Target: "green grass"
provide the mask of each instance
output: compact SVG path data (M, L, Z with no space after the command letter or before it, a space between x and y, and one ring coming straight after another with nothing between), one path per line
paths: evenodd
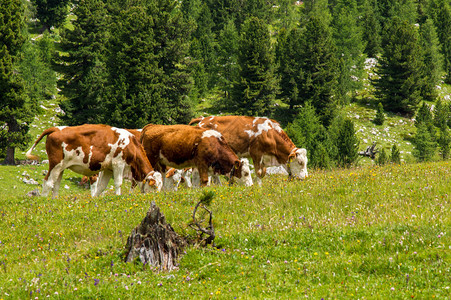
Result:
M181 259L178 271L158 273L141 264L123 262L126 240L131 231L144 218L151 201L155 201L177 232L184 234L194 234L187 226L194 206L201 194L201 190L182 189L178 192L114 196L110 189L104 197L91 198L88 191L77 186L77 175L65 174L65 180L70 189L61 189L62 196L55 199L42 197L28 198L23 196L31 187L17 182L17 174L26 171L42 183L42 166L0 167L0 190L4 191L0 203L0 299L53 298L147 298L175 299L238 298L296 299L307 296L314 299L346 298L385 299L427 298L450 299L451 225L451 167L448 162L395 165L329 171L311 171L308 180L288 183L282 176L265 177L262 187L217 186L208 188L216 193L212 207L218 248L189 247Z

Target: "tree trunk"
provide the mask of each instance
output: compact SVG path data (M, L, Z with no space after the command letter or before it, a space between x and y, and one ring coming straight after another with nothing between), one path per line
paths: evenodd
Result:
M153 201L149 210L140 225L133 229L130 236L128 237L126 246L127 252L125 262L134 261L138 256L142 263L160 271L169 271L177 268L177 260L182 250L188 243L174 231L170 224L167 224L164 216Z
M4 162L4 164L9 165L15 165L15 148L13 147L8 146L6 152L6 156Z

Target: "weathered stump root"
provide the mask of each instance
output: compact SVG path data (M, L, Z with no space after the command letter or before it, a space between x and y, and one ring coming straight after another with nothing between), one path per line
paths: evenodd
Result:
M174 231L170 224L167 224L164 216L153 201L149 210L140 225L133 229L131 234L128 238L126 247L127 251L125 262L134 261L137 256L144 265L148 265L160 271L170 271L177 268L177 260L182 250L188 243Z
M188 225L199 233L200 233L198 239L199 244L206 246L210 244L215 247L214 241L215 237L215 233L214 228L212 221L213 215L211 211L204 205L202 200L197 203L197 204L194 209L193 212L192 216L193 222ZM202 224L204 220L197 221L196 218L196 213L199 207L203 208L209 215L209 219L208 226L209 227L205 228L200 224ZM204 235L206 235L205 239Z

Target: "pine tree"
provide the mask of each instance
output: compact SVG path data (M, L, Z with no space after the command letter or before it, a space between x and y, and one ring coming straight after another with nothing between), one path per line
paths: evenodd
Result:
M412 143L414 147L412 154L416 157L418 161L422 162L423 161L430 161L435 154L436 147L436 143L435 143L431 134L426 124L422 123L417 127L417 132L413 139Z
M230 20L219 33L218 42L218 75L219 79L218 84L219 88L224 92L225 102L229 102L233 88L233 82L237 80L239 72L238 63L238 53L239 35L234 23L233 20Z
M331 25L335 44L337 48L337 54L341 64L341 71L338 78L337 93L343 103L349 103L351 92L362 87L362 80L364 69L364 65L365 57L363 53L365 46L362 34L362 29L357 22L358 19L357 4L355 0L338 0L333 10L333 19Z
M381 152L378 154L376 160L376 164L380 166L384 165L388 162L389 158L388 158L384 148L382 148Z
M278 22L277 27L282 29L283 28L287 30L291 30L296 24L298 20L297 5L294 4L293 1L289 0L277 0L277 9L275 17L275 21Z
M229 0L206 0L211 12L213 22L215 25L212 32L216 33L220 32L229 21L229 20L233 20L235 22L235 26L238 31L241 27L241 23L242 19L239 15L241 13L243 1Z
M417 5L416 0L379 0L375 2L379 13L380 19L381 24L385 24L394 17L396 17L402 20L407 22L409 24L414 24L416 21L418 16L417 13Z
M107 70L106 66L108 42L109 34L108 30L109 26L108 12L102 0L80 0L74 10L74 14L78 17L73 22L73 29L64 29L61 35L61 47L64 51L64 54L59 55L56 60L58 70L62 75L58 83L61 93L65 97L60 105L66 114L60 117L66 125L77 125L87 123L99 123L104 120L100 117L104 111L105 86L107 85Z
M424 65L425 67L423 73L423 86L421 94L423 98L428 101L435 101L438 95L437 94L436 86L440 81L442 73L443 57L440 51L440 46L432 19L427 19L420 27L420 41L423 52Z
M450 106L445 103L442 102L441 99L438 99L435 106L434 105L433 114L433 122L436 127L440 128L445 127L450 125L448 124L451 119L450 108Z
M299 112L292 123L287 126L287 133L298 147L306 148L309 155L309 166L316 168L329 168L331 165L331 160L327 151L329 140L327 132L321 122L318 115L316 114L315 109L308 101L303 107L299 109Z
M435 129L434 125L433 118L430 106L426 103L424 101L422 105L419 109L415 117L415 126L418 128L423 125L427 128L431 136L431 139L434 140L435 138Z
M440 134L438 140L438 144L440 149L440 153L443 160L447 160L450 156L450 152L451 140L450 131L448 126L443 126L439 128L439 132Z
M395 17L389 23L383 35L383 52L381 57L378 62L378 69L377 73L380 77L372 81L375 87L375 93L379 101L383 103L385 109L394 112L408 113L411 114L415 112L417 106L421 100L421 90L424 85L422 81L423 73L423 61L422 54L418 40L418 36L417 32L412 25Z
M36 102L40 102L48 99L56 94L56 84L57 80L55 71L52 68L51 56L53 56L55 49L53 40L46 31L41 38L35 41L30 40L25 43L23 49L23 54L19 63L19 71L23 80L28 97Z
M70 0L32 0L32 1L36 8L36 16L43 27L41 30L42 32L46 29L50 29L52 26L57 27L61 26L64 22L68 13ZM73 1L77 3L77 0Z
M111 33L110 52L107 65L109 77L103 117L105 121L112 125L127 128L140 128L149 123L163 124L184 123L188 122L193 115L191 99L186 96L190 94L192 82L187 64L188 54L188 45L187 40L193 30L183 17L175 2L169 0L159 1L148 1L144 0L123 2L118 0L117 4L112 10L113 22Z
M21 48L27 38L23 35L24 21L24 12L21 0L0 0L0 105L0 124L7 124L0 132L0 145L6 149L5 164L15 164L15 147L25 148L31 137L28 135L29 125L33 119L34 108L37 104L27 97L22 79L17 72L16 65L18 61Z
M205 89L200 88L200 96L202 96L206 93L208 89L212 88L218 79L217 75L217 55L216 51L217 47L216 37L212 30L214 24L211 18L210 8L204 3L201 6L200 11L196 20L197 27L196 28L192 35L194 42L193 57L198 60L202 64L206 77L206 84Z
M363 28L362 39L366 42L366 46L364 51L368 57L376 57L381 51L381 31L380 18L375 4L376 0L365 0L362 6L362 16L359 20Z
M451 4L446 0L431 0L430 3L429 13L432 17L437 33L441 46L441 52L443 55L444 60L444 64L443 68L446 73L446 77L445 80L447 83L451 83Z
M297 99L298 103L292 103L289 105L297 105L310 101L320 116L322 123L327 127L333 118L336 112L336 89L338 74L338 64L336 56L336 49L332 37L331 31L327 24L321 22L321 19L314 16L311 16L306 25L305 30L299 42L299 48L301 52L299 56L299 75L296 82L298 92Z
M377 125L383 125L383 124L385 120L385 116L383 106L381 102L379 102L378 105L375 120L374 118L374 123Z
M331 22L332 18L329 7L329 1L327 0L304 0L303 12L304 18L308 19L314 16L315 18L319 19L321 23L327 25L325 26L329 26L330 22ZM304 20L301 20L302 24Z
M270 115L275 99L279 89L278 80L275 74L275 70L274 55L267 25L262 20L252 17L245 22L240 38L238 62L239 68L239 80L236 84L232 101L233 107L237 113L245 115Z
M392 147L391 152L390 158L390 162L397 164L400 164L401 162L400 152L395 143Z
M291 114L295 114L295 106L300 106L303 102L299 98L300 72L301 53L303 50L301 47L301 38L304 31L300 28L294 28L289 31L282 29L278 36L276 48L277 71L280 77L281 96L284 102L286 102L289 106L289 111ZM294 116L288 119L291 122Z
M358 157L358 153L359 141L355 133L353 121L349 119L345 119L341 127L339 132L337 142L336 140L338 151L338 163L343 167L348 167L354 163L355 163Z

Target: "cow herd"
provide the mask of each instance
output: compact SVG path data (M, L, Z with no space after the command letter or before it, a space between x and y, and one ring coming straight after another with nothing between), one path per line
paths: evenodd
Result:
M219 175L227 175L231 183L237 181L249 186L252 182L248 158L252 160L259 185L266 172L266 167L281 166L288 172L290 178L304 179L307 175L307 154L305 149L297 148L281 127L277 121L262 117L232 116L213 116L194 119L187 125L159 125L149 124L141 130L133 129L124 129L98 124L87 124L79 126L60 126L47 129L40 135L26 154L27 158L37 160L37 156L31 154L36 145L46 136L46 150L49 162L49 170L44 180L42 193L45 197L51 190L53 197L57 196L63 173L66 168L89 177L98 174L96 182L91 185L91 196L98 196L105 190L111 177L114 177L115 194L120 195L123 178L132 180L132 187L138 186L142 192L174 188L184 178L188 186L206 186L213 180L219 181Z

